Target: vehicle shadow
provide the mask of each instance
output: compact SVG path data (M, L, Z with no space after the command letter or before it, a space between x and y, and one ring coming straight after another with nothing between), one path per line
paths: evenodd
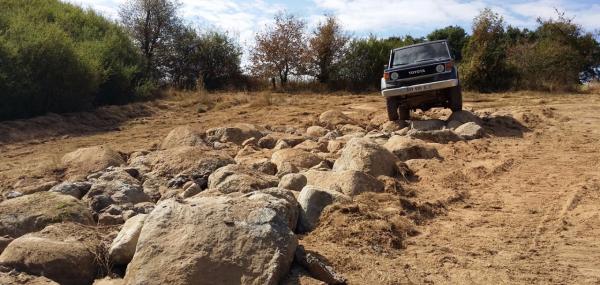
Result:
M493 116L482 118L484 122L484 127L487 134L499 137L514 137L523 138L524 133L531 132L531 129L521 123L517 120L511 116L505 115L501 115L497 116Z

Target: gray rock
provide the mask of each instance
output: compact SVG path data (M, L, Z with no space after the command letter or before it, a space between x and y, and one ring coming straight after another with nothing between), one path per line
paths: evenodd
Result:
M202 138L202 132L190 126L180 126L170 131L168 135L164 138L160 146L162 150L163 149L185 146L201 146L206 145Z
M467 140L477 139L482 137L484 133L484 132L483 128L479 125L473 122L468 122L462 125L461 125L455 129L455 133L459 135L463 138Z
M107 212L103 212L98 215L98 224L101 225L117 225L122 224L126 221L125 220L122 215L123 214L112 214Z
M440 157L436 148L432 146L425 144L423 141L409 137L403 136L392 136L384 145L384 147L394 154L402 161L413 159L427 159L438 158Z
M5 199L12 199L20 197L24 195L24 194L18 191L17 191L12 190L7 192L3 195Z
M182 198L186 198L191 197L201 192L202 192L203 189L195 183L192 183L189 187L185 188L181 195Z
M127 267L124 283L134 285L141 284L149 285L158 284L277 284L288 272L293 259L298 240L292 231L294 219L298 214L298 207L293 196L289 191L280 189L267 189L246 194L234 193L225 195L211 196L206 192L182 201L171 199L160 202L155 209L146 219L140 234L133 259Z
M241 192L244 193L276 186L278 185L279 181L277 177L265 174L261 172L238 165L231 164L220 168L209 176L208 183L209 189L216 189L223 193Z
M309 232L317 227L321 213L327 206L335 202L344 202L351 201L351 198L339 192L310 185L306 185L301 191L298 197L298 202L301 208L298 226L298 230L301 232Z
M63 182L53 187L48 191L55 192L63 194L72 196L78 199L80 199L88 192L92 184L89 182L86 181L82 182Z
M99 245L103 238L91 228L75 223L51 225L38 232L27 234L12 241L0 256L0 266L4 266L34 275L42 275L63 285L69 285L92 284L99 269L95 259L94 251Z
M254 125L248 124L235 124L231 126L225 127L212 128L206 131L206 137L207 141L212 142L218 141L223 143L227 142L231 142L240 145L246 140L250 138L254 138L259 139L263 137L263 135Z
M307 180L307 184L330 190L339 192L349 196L357 195L366 192L382 192L384 188L383 183L367 173L352 170L336 171L307 170L304 174Z
M415 120L411 122L410 128L415 130L422 131L427 131L440 130L444 128L446 124L445 121L440 120L436 119L431 119L429 120Z
M299 264L309 272L312 277L323 282L327 284L346 284L346 279L335 271L331 265L327 261L316 254L305 250L302 246L298 246L296 250L295 257L295 262Z
M129 181L119 180L105 181L107 180L99 180L92 185L88 193L81 199L89 204L89 205L94 211L99 212L105 208L113 204L119 205L129 203L134 204L151 201L151 198L146 194L141 186L137 183Z
M335 162L333 166L334 171L352 170L365 172L375 177L381 175L394 176L398 173L396 164L399 160L396 156L383 147L370 140L361 138L356 138L349 141L342 151L340 156Z
M300 191L307 184L307 180L305 176L301 174L297 173L291 173L283 176L282 176L278 186L280 188L297 191Z
M481 126L483 125L483 122L481 118L480 118L476 115L468 111L464 110L456 112L453 112L447 120L448 124L448 127L453 129L459 126L468 122L472 122Z
M50 224L70 221L90 225L94 224L92 214L83 202L71 196L50 192L40 192L4 201L0 203L0 236L18 237L27 233L38 231Z
M140 233L147 215L141 214L133 217L127 220L112 243L109 251L109 255L112 262L123 265L128 264L134 256L136 247Z
M320 163L323 159L315 154L299 149L282 149L284 150L279 150L273 153L271 157L271 161L280 169L283 164L287 162L299 168L310 168Z
M444 144L451 142L460 141L464 139L455 133L455 132L449 129L444 129L442 130L428 131L424 131L410 130L407 135L413 138Z
M309 126L306 131L306 135L310 137L316 138L324 136L328 133L328 130L320 126Z
M298 167L297 167L291 163L286 161L283 161L280 166L277 167L278 171L276 175L278 177L282 177L285 175L292 173L298 173L299 171Z

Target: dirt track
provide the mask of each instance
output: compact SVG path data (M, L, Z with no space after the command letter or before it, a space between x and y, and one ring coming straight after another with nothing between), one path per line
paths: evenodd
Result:
M532 284L597 284L600 279L600 188L600 97L596 95L575 95L498 94L483 96L468 95L466 106L481 114L499 111L510 115L518 121L492 121L488 128L489 138L436 146L444 160L421 160L408 162L420 179L404 185L406 191L414 191L416 199L437 209L434 214L422 220L415 230L420 233L404 240L404 248L382 245L378 247L370 240L353 239L337 242L327 239L327 229L321 227L314 233L303 238L301 243L325 256L353 284ZM364 122L383 114L384 107L381 98L374 96L306 96L280 97L271 106L250 106L245 102L220 111L214 110L204 114L197 114L193 106L179 102L161 102L148 105L150 116L123 120L118 129L90 126L88 133L71 133L64 129L52 131L53 126L48 126L45 135L35 138L20 139L0 145L0 187L6 189L23 178L50 179L61 155L80 147L107 143L124 152L149 148L177 125L193 123L206 128L230 122L246 122L275 125L309 126L322 111L337 108ZM397 206L398 201L387 201L384 193L378 196L360 198L367 202L377 200L371 214L376 215ZM445 116L443 112L431 112L424 115L431 117ZM0 131L26 132L8 128L4 122ZM341 227L332 229L336 231L353 230Z

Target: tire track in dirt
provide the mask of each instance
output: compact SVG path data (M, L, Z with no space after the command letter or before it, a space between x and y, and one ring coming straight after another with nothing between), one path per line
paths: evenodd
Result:
M597 192L591 191L593 183L600 178L599 149L600 134L594 131L592 126L600 124L599 118L583 116L588 112L594 112L598 106L577 107L569 105L557 105L559 112L568 112L572 119L561 123L559 117L544 123L522 139L500 138L490 144L490 152L502 151L501 163L484 175L480 175L481 180L468 186L469 198L465 203L453 206L448 215L431 223L406 251L407 276L415 283L458 284L597 284L600 280L600 242L596 239L600 231L600 205L600 198Z

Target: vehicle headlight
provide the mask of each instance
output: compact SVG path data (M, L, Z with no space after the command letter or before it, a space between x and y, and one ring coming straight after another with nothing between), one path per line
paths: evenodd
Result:
M444 65L441 64L436 66L436 71L439 73L443 72L445 69Z
M394 80L398 79L399 75L397 72L393 72L392 74L391 72L391 79Z

